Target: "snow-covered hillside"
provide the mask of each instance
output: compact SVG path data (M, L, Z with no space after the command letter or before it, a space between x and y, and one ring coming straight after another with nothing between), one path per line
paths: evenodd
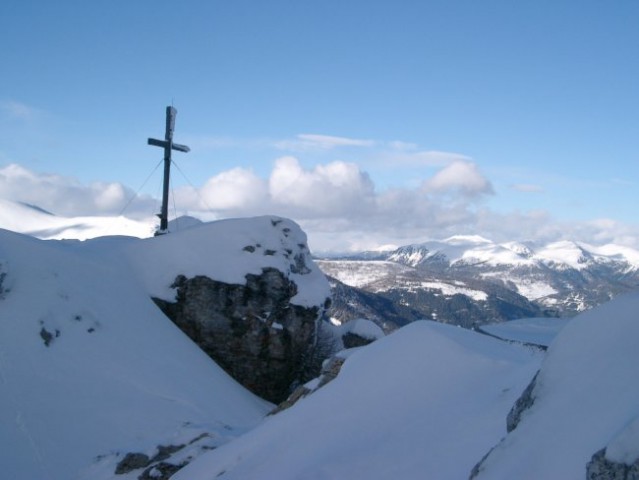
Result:
M630 248L611 244L598 247L580 242L562 241L541 244L513 242L496 243L482 237L472 236L455 236L445 240L429 242L401 247L388 255L388 260L412 266L418 266L434 258L445 261L448 265L464 264L468 265L479 264L491 266L531 266L543 264L552 267L582 269L593 263L603 263L611 261L621 261L627 263L630 268L639 269L639 252Z
M6 200L0 198L0 228L22 233L43 239L86 239L110 235L125 235L143 238L152 236L155 230L156 219L151 217L141 221L132 220L123 216L115 217L100 216L84 217L64 217L58 216L34 206Z
M631 465L639 459L639 386L637 368L639 353L637 342L639 335L639 293L632 293L576 317L564 328L550 347L530 395L530 406L522 412L519 424L496 447L481 465L477 478L494 479L585 478L586 466L598 451L605 449L604 456L608 461ZM602 476L593 478L612 478Z
M205 275L218 281L243 283L246 275L273 266L296 283L295 305L314 305L329 294L327 281L309 257L305 235L294 222L274 216L206 223L175 234L151 238L105 237L87 241L45 241L0 229L0 477L15 480L122 480L168 478L175 480L241 479L326 480L349 478L386 479L467 479L471 474L485 479L585 478L587 469L639 467L639 385L635 371L639 358L639 292L622 296L570 320L531 319L483 328L491 335L429 321L417 321L386 336L366 322L340 326L340 331L361 333L377 342L340 353L346 359L337 378L278 414L264 417L274 406L245 390L197 348L153 303L151 296L169 300L176 294L170 286L177 275ZM397 279L415 267L397 266ZM550 345L546 352L529 344ZM377 276L376 269L367 271L369 278Z
M415 322L349 356L336 380L282 413L276 415L243 436L200 458L177 474L174 480L196 480L214 478L250 480L267 478L319 480L349 478L386 479L466 479L496 443L497 447L477 469L479 477L493 480L526 479L586 479L586 468L594 454L607 446L601 457L622 469L639 459L638 424L639 387L636 378L639 295L632 293L574 319L558 333L547 355L516 343L508 343L470 331L431 322ZM532 406L521 414L521 422L509 435L506 431L506 417L541 363ZM526 336L520 329L521 341L533 341L537 333Z
M88 241L44 241L0 229L0 425L2 477L14 480L112 478L115 467L130 452L142 452L150 458L158 457L160 448L188 445L183 456L195 456L224 442L260 421L273 406L248 392L225 373L166 318L151 300L152 295L167 297L176 294L168 287L178 274L200 274L224 281L244 283L244 276L268 266L280 269L297 283L296 303L306 306L322 295L322 303L329 292L326 280L308 258L287 258L288 252L306 245L306 237L294 223L274 216L212 223L177 234L140 240L128 237L106 237ZM306 274L302 276L292 272L290 266L305 261ZM262 250L251 251L243 247L258 244Z
M257 428L231 443L204 456L177 474L174 480L201 480L215 478L230 480L293 479L319 480L324 479L464 479L478 460L505 434L505 418L510 408L538 367L542 354L462 329L424 321L411 324L349 356L337 379L282 413L270 418Z
M465 325L490 322L492 316L508 319L523 318L530 315L551 316L571 316L607 301L619 294L639 287L639 252L628 247L614 245L594 246L579 242L564 241L542 244L512 242L496 243L479 236L457 236L444 240L404 246L385 254L379 252L373 261L368 254L323 259L318 263L326 274L349 286L361 289L418 310L427 318ZM453 312L440 306L433 308L443 296L451 303L461 299L460 295L467 298Z

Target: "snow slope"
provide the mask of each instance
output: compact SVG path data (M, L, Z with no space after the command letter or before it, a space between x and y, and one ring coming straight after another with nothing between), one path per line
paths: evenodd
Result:
M349 356L337 379L285 411L271 418L249 433L200 458L174 476L174 480L235 479L337 479L356 478L379 479L466 478L475 462L505 434L505 418L512 404L538 367L541 357L538 353L469 331L432 322L422 321L413 323Z
M570 319L560 318L530 318L526 319L520 319L488 325L482 325L481 330L502 339L538 345L548 347L563 328L569 323Z
M306 275L292 273L291 266L300 264L297 258L285 258L289 247L306 254L305 236L293 222L268 217L207 224L182 233L142 240L124 237L109 237L86 241L44 241L0 229L0 434L2 477L14 480L112 478L115 464L127 452L153 452L158 446L185 443L206 432L214 446L259 422L272 405L251 394L235 382L178 330L152 302L149 295L172 292L168 287L177 274L207 274L238 283L245 274L269 266L281 267L299 282L298 303L305 304L328 292L328 283L310 262L306 264ZM242 247L260 242L264 248L273 248L273 253L248 252Z
M636 342L639 337L639 292L622 296L576 317L561 331L551 346L543 363L533 392L534 404L522 414L521 423L488 455L478 479L530 479L551 478L572 479L585 478L586 466L594 453L610 444L607 459L632 463L639 458L639 437L637 430L639 415L639 386L637 368L639 353Z
M155 230L156 219L152 217L141 221L133 220L122 216L114 217L99 216L67 218L55 215L33 206L7 200L0 198L0 228L30 235L43 239L78 239L82 240L109 235L126 235L144 238L152 236Z

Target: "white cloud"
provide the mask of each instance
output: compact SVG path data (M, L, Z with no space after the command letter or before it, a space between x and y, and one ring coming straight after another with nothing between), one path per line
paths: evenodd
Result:
M132 190L118 183L96 182L88 185L84 185L74 178L51 174L36 173L16 164L10 164L0 168L0 197L15 201L22 202L38 206L56 214L64 216L99 215L117 215L135 195ZM131 216L148 215L157 202L149 197L137 197L126 213Z
M283 157L276 160L268 178L262 178L249 169L237 168L223 172L211 178L198 188L184 187L175 191L175 202L178 214L188 213L208 219L224 217L269 214L282 215L296 220L307 231L311 247L317 251L373 248L389 243L398 245L448 237L455 234L477 234L496 241L575 239L595 244L612 243L639 248L639 226L625 224L609 219L601 219L588 222L557 222L545 211L497 213L482 205L483 195L493 191L490 183L471 162L454 162L442 168L426 181L422 188L400 188L378 191L368 174L354 163L330 162L305 169L295 157ZM92 183L86 186L73 178L33 172L15 163L0 168L0 197L39 206L54 213L67 216L119 214L130 198L136 198L124 213L128 216L148 216L159 209L159 200L146 197L135 197L130 189L118 183Z
M376 142L369 140L314 134L299 134L293 139L282 140L275 142L274 146L279 149L294 152L301 152L319 150L330 150L343 147L371 147L375 146Z
M218 210L225 211L246 210L256 208L268 202L268 191L266 182L254 174L251 170L240 168L235 168L210 178L199 190L192 187L186 187L176 191L176 203L193 210Z
M324 165L318 165L312 170L304 170L295 157L284 157L277 160L269 180L269 190L273 204L312 216L323 215L351 215L356 212L362 213L374 199L374 187L368 175L360 170L355 164L342 162L334 162Z
M423 187L426 191L433 192L458 192L465 195L474 196L494 193L493 188L489 180L482 175L479 171L476 164L465 161L455 161L438 172L434 176L423 183Z

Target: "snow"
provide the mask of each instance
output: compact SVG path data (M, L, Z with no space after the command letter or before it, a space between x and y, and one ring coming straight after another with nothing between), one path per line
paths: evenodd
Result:
M317 260L316 262L325 273L335 278L346 285L361 288L368 286L378 281L387 280L391 281L396 276L412 270L409 267L388 261L337 260Z
M639 269L639 251L631 248L612 244L597 246L571 241L559 241L540 246L535 246L517 242L495 243L482 237L472 236L455 236L441 241L432 241L403 247L389 256L389 260L416 266L431 258L443 258L451 265L466 265L484 264L492 266L523 267L534 267L540 264L557 268L582 270L594 262L603 263L614 260L628 262L629 271Z
M545 282L541 281L536 281L532 279L520 278L510 279L517 287L517 292L521 295L532 301L541 299L559 293L552 286Z
M419 285L421 289L432 290L439 290L442 294L451 296L457 294L465 295L477 301L486 301L488 297L487 293L479 290L472 289L459 285L452 285L448 283L440 282L421 282Z
M578 270L580 270L587 267L590 260L582 248L574 242L566 241L550 243L543 248L536 252L536 257L545 262L563 265Z
M237 433L259 422L271 406L242 388L205 355L164 316L136 281L125 258L118 254L118 247L130 245L132 239L103 239L95 244L75 242L47 242L0 230L0 256L7 266L8 273L3 284L5 292L0 304L0 422L1 463L4 477L18 480L76 478L99 456L120 452L147 450L187 432L227 435L224 424ZM85 478L98 479L94 471Z
M479 245L492 243L492 241L481 236L477 235L454 235L442 241L448 243L452 245L462 245L475 244Z
M366 319L354 319L344 324L340 325L339 332L340 336L349 333L357 335L365 339L376 340L385 336L385 334L382 329L378 325L371 321Z
M639 446L637 430L637 416L639 412L639 385L637 378L639 323L637 316L639 309L639 292L618 297L614 300L575 317L559 334L550 347L538 377L534 405L523 414L520 424L489 455L478 478L495 479L520 478L584 478L586 465L594 453L610 444L609 459L628 461L639 458Z
M632 248L613 244L607 244L602 246L595 246L589 245L588 249L600 256L613 259L619 259L625 261L629 264L629 270L638 269L639 267L639 251Z
M71 218L57 216L44 211L36 207L10 201L0 198L0 228L8 229L15 232L27 234L42 239L77 239L81 240L110 235L125 235L143 238L152 236L155 230L156 219L152 217L139 221L133 220L122 216L112 217L107 216L75 217Z
M505 418L513 402L537 369L541 356L531 351L462 329L421 320L350 354L335 380L243 436L201 457L174 476L174 480L227 479L316 479L365 478L369 479L466 478L473 466L505 432Z
M352 287L363 288L372 285L377 282L392 282L397 276L412 271L412 268L392 262L377 260L317 260L316 262L325 273L335 278L341 282Z
M370 345L340 353L346 360L339 377L278 415L263 417L273 406L247 392L191 343L153 304L150 295L172 300L176 292L170 286L177 275L203 275L230 283L244 283L245 275L276 267L298 285L297 305L323 304L329 284L310 258L304 233L290 220L268 216L203 224L165 236L143 239L115 235L87 241L44 241L0 229L0 434L2 477L14 480L50 479L113 480L115 464L129 451L153 455L160 445L190 444L176 459L196 458L192 463L173 476L173 480L233 479L440 478L467 478L472 468L489 452L478 478L492 479L583 478L589 458L603 447L610 461L631 463L639 459L639 386L635 367L639 362L639 292L621 297L571 319L524 319L483 327L500 338L550 346L546 353L475 332L428 321L415 322L385 337L370 322L360 320L337 327L377 340ZM514 255L577 266L617 256L633 261L633 251L609 246L596 249L565 242L535 250L519 244L504 244L498 248L479 239L456 238L452 247L460 256L470 242L488 260ZM2 226L21 215L43 231L82 234L91 222L74 227L51 215L17 203L11 217L0 219ZM517 428L508 434L504 428L509 410L540 367L533 406L525 411ZM428 286L458 293L475 294L461 282ZM137 478L140 472L114 477L125 480Z
M473 248L469 248L463 252L460 258L456 259L453 263L462 262L470 264L479 263L483 263L494 266L502 265L517 266L532 265L533 263L527 251L512 244L501 245L495 244L488 244Z
M134 243L123 253L134 268L151 296L173 301L176 291L170 287L179 273L189 278L199 275L205 275L212 279L231 284L246 284L246 274L261 274L264 268L275 268L285 273L298 287L298 292L290 302L309 307L322 305L330 295L330 287L325 277L312 260L308 249L306 236L299 226L290 220L272 216L264 216L250 219L229 219L208 223L170 234ZM293 272L296 259L301 259L308 272L298 273Z
M495 324L485 325L481 327L482 330L503 339L510 340L544 346L549 346L562 329L566 326L570 319L560 318L525 318Z
M3 475L13 479L48 478L75 478L84 470L87 478L99 478L101 470L112 472L116 456L111 455L108 467L91 465L94 458L115 452L148 451L160 444L170 444L180 437L209 433L219 438L230 437L258 422L272 406L242 388L206 356L163 315L150 299L151 294L173 298L175 292L168 288L178 274L207 276L230 283L244 283L246 273L261 273L262 268L277 267L299 286L294 301L301 305L322 305L329 294L328 282L311 261L303 232L293 222L273 216L211 223L170 235L141 240L130 237L104 237L89 241L42 241L0 229L0 272L3 294L0 302L0 412L1 420L0 443L11 447L2 453ZM252 253L244 249L245 245L259 245ZM301 259L304 269L293 271Z
M606 452L606 458L617 463L624 463L627 465L631 465L639 459L639 416L633 419L611 442L607 447Z

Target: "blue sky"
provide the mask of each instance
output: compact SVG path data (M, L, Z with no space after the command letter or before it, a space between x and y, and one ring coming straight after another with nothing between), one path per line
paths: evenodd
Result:
M181 172L173 176L178 211L214 210L216 217L273 213L291 216L328 246L354 248L442 237L455 232L521 240L570 236L586 241L613 241L639 246L636 210L639 172L639 1L532 1L281 1L58 1L5 0L0 7L0 156L1 196L36 202L59 214L117 214L127 195L135 193L162 157L160 150L146 145L147 136L162 137L165 106L173 103L178 110L176 141L192 146L191 153L174 155ZM132 210L150 209L161 182L158 172L144 187ZM120 185L125 195L110 197L99 189L115 192ZM105 200L88 202L79 192ZM59 195L42 195L59 186Z

